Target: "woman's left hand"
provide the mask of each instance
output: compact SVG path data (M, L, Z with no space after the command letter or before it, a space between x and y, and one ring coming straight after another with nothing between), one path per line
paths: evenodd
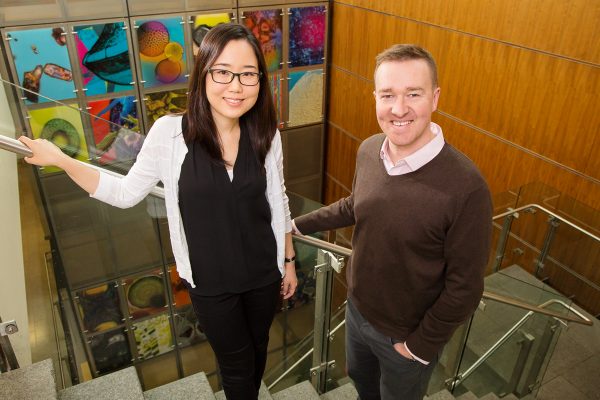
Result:
M295 267L294 263L285 263L285 275L282 280L281 287L281 294L283 295L283 299L288 299L292 297L296 290L298 282L296 275Z

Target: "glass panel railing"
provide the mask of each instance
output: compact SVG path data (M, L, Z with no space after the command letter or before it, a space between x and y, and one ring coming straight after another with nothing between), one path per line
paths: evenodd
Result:
M597 267L600 263L600 212L560 191L540 182L533 182L510 192L516 194L516 200L510 209L517 211L495 219L495 223L498 227L509 226L503 237L506 243L504 250L500 256L500 261L497 270L514 265L518 265L549 285L573 299L573 301L593 315L600 315L600 284Z
M454 395L458 396L469 391L480 397L492 392L499 397L514 393L519 398L536 393L552 355L561 330L561 323L555 318L530 311L526 312L520 308L487 299L485 310L479 310L475 313L467 341L462 353L462 358L456 378L447 381L447 386L452 389Z
M468 332L460 349L460 360L455 377L446 380L446 386L454 391L455 396L470 391L479 397L491 392L501 397L511 393L520 398L536 392L539 388L546 369L552 358L554 347L559 339L561 326L574 322L592 326L592 321L576 308L569 299L518 266L514 265L486 277L483 299L471 320Z
M7 93L7 99L15 121L17 131L32 138L43 138L53 142L66 154L77 160L99 166L124 174L129 170L141 148L145 137L143 128L140 124L138 101L132 95L102 99L93 98L64 100L60 101L14 84L4 79L0 78ZM39 168L41 178L61 171L56 167ZM38 98L38 102L32 103L27 99L33 92ZM10 95L12 91L17 95Z
M600 284L597 267L600 263L600 233L590 225L585 226L573 223L559 212L555 212L535 204L517 208L515 212L498 219L506 229L503 232L503 239L506 244L498 270L519 268L528 273L521 275L526 278L533 276L545 284L549 291L553 289L567 296L584 309L594 315L600 315ZM513 278L520 279L518 275L512 274Z

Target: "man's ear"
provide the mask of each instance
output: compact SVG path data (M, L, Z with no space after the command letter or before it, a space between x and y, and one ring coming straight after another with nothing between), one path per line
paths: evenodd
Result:
M441 90L441 89L442 88L438 87L434 89L433 94L433 99L432 112L436 111L437 110L438 102Z

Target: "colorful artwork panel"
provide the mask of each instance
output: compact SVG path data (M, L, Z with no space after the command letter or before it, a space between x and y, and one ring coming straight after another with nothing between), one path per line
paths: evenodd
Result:
M150 126L159 118L164 115L184 112L187 104L187 96L185 88L180 90L152 93L147 94L145 98L145 106L146 108L148 121Z
M126 334L122 328L97 335L89 338L90 347L94 360L96 371L100 374L107 373L131 364L132 359Z
M137 29L137 39L142 71L142 78L145 82L143 87L148 88L186 82L187 71L184 42L184 32L181 18L171 18L136 21Z
M80 26L73 27L77 35L74 35L83 84L86 95L91 96L133 89L132 83L133 79L129 55L129 49L125 27L123 21L103 24Z
M288 126L295 126L319 122L321 122L323 117L323 69L306 71L298 71L290 72L289 77L289 117Z
M271 92L272 92L272 96L276 111L278 123L280 124L284 121L283 114L282 103L281 88L281 84L282 74L279 72L273 72L269 74L269 80Z
M176 307L180 307L190 305L191 301L188 290L185 286L184 281L180 277L174 265L169 271L171 287L174 301Z
M174 317L174 326L176 338L179 346L186 346L206 340L206 337L200 328L192 306L191 305L178 310Z
M203 38L209 30L218 25L224 23L230 23L233 19L233 13L216 13L214 14L201 14L192 17L192 42L194 56L196 56Z
M34 139L35 138L43 138L51 141L59 147L63 152L71 157L87 163L89 157L80 114L78 110L67 106L57 106L28 111L31 118L29 120ZM44 167L44 173L60 171L60 169L55 167Z
M139 123L134 95L116 98L88 102L95 147L92 156L102 164L108 164L114 162L129 162L135 160L143 144L144 136L139 133Z
M311 7L291 8L289 19L290 26L289 37L289 59L291 67L305 66L319 64L323 64L324 57L326 21L325 6L315 6Z
M76 292L78 303L78 308L84 329L90 333L100 332L115 328L123 323L123 316L119 304L119 298L117 289L113 282L95 287L82 290Z
M167 296L162 275L157 272L134 278L124 280L124 284L129 312L130 316L135 319L140 318L159 313L164 311L167 304Z
M54 100L63 100L75 97L72 69L69 59L65 33L61 27L48 27L38 29L14 31L7 34L17 75L21 86L28 90L23 92L27 104L50 102L44 96Z
M146 359L165 353L172 350L173 340L168 316L167 313L142 321L133 324L134 328L134 334L139 358Z
M281 68L282 56L282 13L281 9L246 11L243 14L243 24L251 30L260 43L265 59L269 71L274 71Z

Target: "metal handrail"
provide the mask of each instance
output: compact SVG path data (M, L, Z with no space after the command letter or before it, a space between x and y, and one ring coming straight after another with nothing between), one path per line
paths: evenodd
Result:
M492 220L496 220L513 214L517 212L525 210L534 208L543 211L548 214L561 221L584 234L589 236L595 240L600 242L600 237L599 237L588 231L571 222L557 214L553 212L538 204L533 203L513 209L493 217Z
M593 322L577 310L558 299L553 299L546 302L539 306L534 305L509 297L503 296L497 293L484 291L482 297L520 308L562 320L581 324L589 326L593 326ZM576 318L561 314L561 313L545 309L545 303L552 304L559 304L565 308L569 309L569 311L577 315L580 318Z
M31 150L25 145L19 141L4 135L0 135L0 149L8 150L14 153L24 155L27 157L31 156L32 154ZM78 162L97 171L107 173L107 174L115 177L122 178L124 175L118 173L95 165L76 160ZM155 196L164 199L165 197L163 188L159 186L155 186L150 193Z
M549 314L545 308L553 304L557 304L565 308L579 316L584 322L573 320L572 321L591 326L594 323L577 310L560 300L556 299L551 299L536 307L536 306L523 317L512 327L493 345L477 360L466 370L455 377L452 382L452 389L462 382L469 376L482 364L518 330L530 317L539 312L553 317L559 319L569 319L557 313L558 316ZM493 297L486 297L488 298L508 304L523 308L520 304L528 304L517 301L506 302L504 296L496 295ZM539 309L543 310L543 312L537 311Z

